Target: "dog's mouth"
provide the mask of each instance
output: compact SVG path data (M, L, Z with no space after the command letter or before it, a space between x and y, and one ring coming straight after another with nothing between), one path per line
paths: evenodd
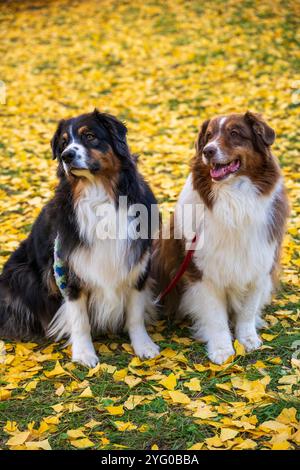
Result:
M210 174L213 180L218 181L220 181L226 178L230 175L236 173L239 169L241 165L241 161L238 159L236 159L232 161L224 164L213 164L210 170Z

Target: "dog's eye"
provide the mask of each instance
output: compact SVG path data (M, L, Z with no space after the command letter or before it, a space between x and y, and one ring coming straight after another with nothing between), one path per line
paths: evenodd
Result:
M88 141L91 141L95 139L95 135L92 133L86 133L85 136Z
M206 136L208 140L212 137L212 134L209 130L206 135Z
M237 131L236 130L232 130L230 133L231 136L233 137L237 137L239 135Z
M62 149L65 149L67 145L67 140L65 139L63 139L61 145Z

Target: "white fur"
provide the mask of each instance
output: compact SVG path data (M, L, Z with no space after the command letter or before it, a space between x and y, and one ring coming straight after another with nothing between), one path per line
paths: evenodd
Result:
M221 134L224 126L227 119L226 117L222 117L219 122L219 127L218 132L214 139L210 140L205 146L203 149L204 150L208 148L213 148L217 151L215 156L217 162L218 160L218 163L227 163L227 157L223 152L221 148L220 141ZM208 164L209 162L205 156L203 155L202 159L205 164Z
M191 204L200 205L204 211L204 217L198 231L201 235L201 242L194 254L193 260L203 275L202 281L189 286L183 295L180 307L181 313L193 316L195 336L208 343L208 355L213 362L222 363L233 353L229 325L229 312L235 311L235 335L247 350L253 350L262 343L256 332L256 325L259 321L262 308L270 299L272 287L270 272L274 261L276 243L268 241L268 226L270 222L272 202L276 194L281 189L282 181L278 183L270 196L260 196L248 177L236 177L214 185L214 203L211 210L205 207L198 193L192 188L192 178L190 174L178 200L178 205ZM183 233L190 237L190 227L184 226ZM181 223L175 216L175 224Z
M50 329L50 333L60 337L68 335L72 343L73 359L89 366L93 363L91 348L90 329L94 332L117 331L126 322L135 352L141 357L152 357L158 354L158 348L149 337L144 326L145 312L147 305L151 303L151 294L147 288L140 293L134 287L140 275L146 268L150 254L146 254L138 264L130 269L130 242L127 237L121 238L116 233L117 210L114 203L107 194L102 185L95 182L87 186L85 191L78 200L75 208L81 237L85 239L88 246L80 246L74 250L69 259L69 263L72 269L86 288L88 295L74 302L66 301L58 311ZM126 225L121 228L123 234L127 235L127 210L119 209L125 211L120 220ZM86 356L85 349L82 345L86 346L88 358Z

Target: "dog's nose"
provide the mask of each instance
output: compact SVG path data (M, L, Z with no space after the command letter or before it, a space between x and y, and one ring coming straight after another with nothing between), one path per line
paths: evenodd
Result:
M71 149L64 151L61 156L64 162L69 163L75 158L76 154L75 150Z
M207 160L210 160L215 157L217 150L217 148L212 144L211 144L204 147L203 152L204 155Z

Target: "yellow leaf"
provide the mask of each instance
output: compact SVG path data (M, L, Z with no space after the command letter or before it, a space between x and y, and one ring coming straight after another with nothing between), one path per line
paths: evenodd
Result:
M78 412L83 411L83 408L82 408L75 404L77 403L69 403L64 406L69 412L70 413Z
M80 449L93 447L95 445L91 440L86 437L85 438L74 440L71 441L71 445L75 447Z
M89 369L89 371L87 375L88 378L93 377L93 376L98 374L99 376L98 371L101 375L102 371L102 370L100 366L100 363L99 363L93 368Z
M170 390L174 390L177 384L177 380L174 374L172 372L158 383L163 386L167 389Z
M142 379L138 377L130 376L126 376L124 380L124 382L130 387L128 388L133 388L137 385L142 382Z
M299 380L299 377L296 375L288 375L281 377L278 381L278 383L283 384L292 384L290 385L296 384L294 385L298 384Z
M44 421L48 424L52 424L55 425L59 423L59 417L57 416L50 416L46 417L42 420Z
M57 404L52 406L53 410L57 413L59 413L64 409L64 405L61 404L63 403L59 403Z
M272 450L288 450L290 447L291 446L289 442L287 441L280 441L282 442L277 442L272 445Z
M239 431L233 429L227 428L222 428L221 431L220 438L222 442L224 442L231 439L234 439L239 432Z
M200 443L195 443L195 444L188 448L188 450L201 450L204 444L203 442L198 442Z
M51 450L51 447L49 443L48 439L44 439L46 440L38 441L29 441L25 442L25 446L30 450Z
M113 366L109 364L103 363L104 364L100 364L100 366L99 366L102 371L110 374L114 374L114 373L116 370L117 369L116 366Z
M77 428L79 429L72 429L67 431L67 434L70 439L86 438L84 437L86 437L81 428Z
M0 401L4 401L10 398L12 392L9 390L4 389L0 389Z
M300 444L300 428L297 432L292 435L291 440L297 444Z
M91 387L87 387L79 396L79 398L93 398L93 394L90 388Z
M235 350L237 356L245 356L246 354L244 346L236 339L234 342L234 346Z
M34 380L30 382L23 388L28 392L33 390L37 387L38 381L38 380Z
M139 433L140 432L143 433L148 431L149 430L149 426L146 424L142 425L138 428Z
M130 395L126 401L125 401L124 405L127 410L132 410L137 406L143 402L145 398L144 396L134 395Z
M112 354L112 352L105 344L101 344L98 349L98 353L103 354Z
M68 374L62 367L59 362L60 361L57 361L55 367L50 371L44 371L44 375L49 378L50 378L61 375L68 375Z
M122 432L129 431L137 429L137 426L130 422L116 421L114 423L118 430Z
M269 432L269 431L278 432L278 433L288 429L286 425L277 421L271 420L264 422L258 427L264 431Z
M205 443L207 444L209 448L214 447L216 448L224 446L223 445L223 443L221 439L216 435L213 437L205 439Z
M120 415L120 416L124 414L123 404L118 406L107 406L106 409L110 415Z
M264 333L260 335L262 336L261 337L267 341L271 341L279 335L275 334L275 335Z
M254 441L250 439L246 439L244 440L233 448L236 450L247 450L253 449L257 447L257 443Z
M91 420L83 426L91 429L93 428L100 425L102 423L98 421L97 421L93 419Z
M121 369L114 372L113 377L114 381L118 382L124 380L125 377L127 376L128 370L126 367L125 369Z
M199 379L195 378L192 378L189 382L185 382L184 385L184 387L188 388L191 391L201 391L201 387Z
M213 410L212 412L211 406L210 406L206 404L199 404L195 409L193 413L193 417L203 419L208 419L216 416L216 414Z
M276 419L276 421L283 423L288 425L293 423L296 424L297 424L297 420L296 415L297 411L296 408L292 407L290 408L284 408L281 412Z
M23 444L28 438L30 434L30 431L25 431L23 432L18 432L13 435L6 443L6 445L11 446L15 446Z
M123 345L122 343L122 347L127 353L132 354L134 354L134 352L131 346L132 345L130 345L126 343L124 343Z
M7 421L6 424L3 429L5 431L8 433L15 433L13 432L17 431L17 425L16 421Z
M170 391L168 392L173 402L173 403L184 404L188 404L190 403L190 399L187 395L180 391Z
M60 397L64 392L65 390L65 388L63 384L57 388L55 392L56 395Z
M207 370L209 368L201 364L194 364L194 369L198 371L199 372L203 372Z
M108 438L102 437L100 439L102 445L104 446L109 444L110 442L110 440Z

